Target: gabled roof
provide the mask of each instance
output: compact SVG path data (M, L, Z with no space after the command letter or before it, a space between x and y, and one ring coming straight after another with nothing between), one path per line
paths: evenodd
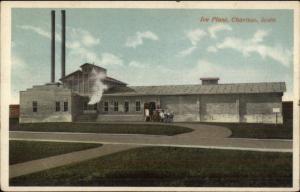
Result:
M80 74L83 72L81 70L77 70L73 72L60 79L61 80L65 79L71 76L79 73Z
M94 64L89 63L85 63L80 66L82 68L86 66L90 66L98 68L102 70L105 70L106 72L106 69L102 67L98 66Z
M113 78L106 76L107 77L103 80L106 81L111 82L124 85L128 85L127 84L123 82Z
M118 84L127 85L127 84L123 82L118 80L111 77L105 76L107 77L103 80L105 81L114 83ZM61 80L63 80L71 76L79 74L80 74L81 76L82 72L81 70L76 70L78 71L75 71L71 73L60 79Z
M228 84L206 85L174 85L152 86L141 86L119 87L115 87L104 92L104 95L111 96L123 96L146 95L190 95L213 94L241 94L248 93L246 94L253 93L282 93L286 91L286 87L284 82L271 82L267 83L250 83Z

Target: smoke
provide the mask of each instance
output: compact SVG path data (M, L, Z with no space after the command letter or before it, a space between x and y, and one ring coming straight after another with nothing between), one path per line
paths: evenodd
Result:
M90 100L88 104L91 105L98 103L101 99L104 91L105 90L107 89L107 85L104 84L102 80L105 79L106 75L105 73L101 72L97 72L93 69L91 73L90 81L91 79L93 83L92 91L90 96Z

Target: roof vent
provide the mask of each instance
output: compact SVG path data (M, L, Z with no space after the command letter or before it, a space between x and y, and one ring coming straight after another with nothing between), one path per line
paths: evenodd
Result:
M204 78L200 78L201 82L202 80L202 85L214 85L218 84L219 78L215 77L206 77Z

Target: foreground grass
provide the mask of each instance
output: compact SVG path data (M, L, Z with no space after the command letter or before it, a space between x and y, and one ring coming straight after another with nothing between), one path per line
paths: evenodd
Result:
M190 186L239 187L291 187L292 183L292 154L288 153L257 152L226 150L200 149L168 147L144 147L121 152L91 160L32 174L11 179L9 185L20 186Z
M51 142L29 141L22 141L13 140L9 141L9 163L12 164L20 163L32 160L48 157L56 155L63 154L67 153L101 146L101 144L97 144L75 143L55 142Z
M268 139L292 139L293 135L293 130L292 125L291 123L281 124L275 125L277 124L269 124L249 123L202 123L200 124L216 125L225 127L231 130L233 134L229 137L238 138L249 138Z
M115 124L107 123L109 124L99 123L28 123L24 124L20 124L19 126L14 126L9 130L18 131L28 131L51 132L71 132L94 133L109 133L132 134L141 134L162 135L166 135L170 136L178 134L185 133L193 131L192 129L183 127L168 125L163 125L157 124L159 125L149 124Z

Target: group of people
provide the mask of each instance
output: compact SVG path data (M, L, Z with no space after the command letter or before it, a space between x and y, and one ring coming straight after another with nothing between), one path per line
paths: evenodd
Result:
M168 110L160 109L158 109L151 111L149 109L145 109L145 121L158 122L170 123L173 122L174 114L173 112L169 112Z

